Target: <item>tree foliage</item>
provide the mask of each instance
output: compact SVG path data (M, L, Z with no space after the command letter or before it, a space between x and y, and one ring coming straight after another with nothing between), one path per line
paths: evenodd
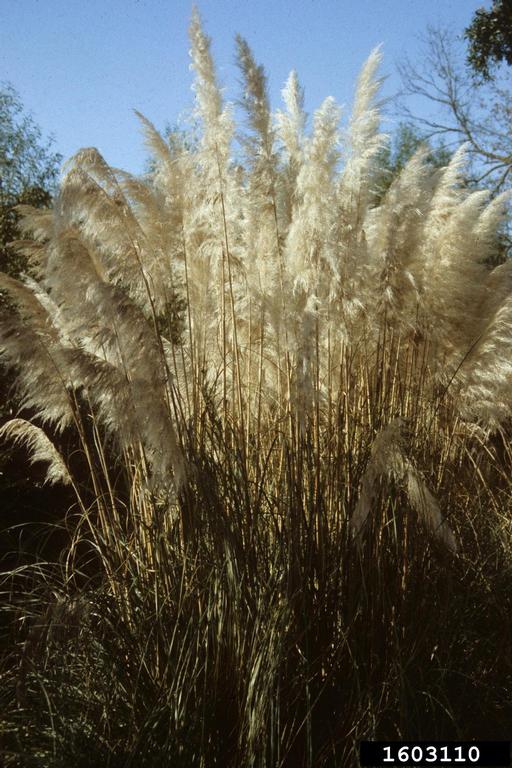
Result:
M28 204L39 208L46 207L51 203L52 193L56 184L61 160L61 156L52 149L53 139L43 137L41 130L30 115L25 112L19 96L13 87L8 84L0 87L0 261L4 270L16 274L25 266L8 244L19 236L17 205Z
M56 182L61 156L52 151L53 140L50 138L44 139L40 128L29 114L25 113L19 96L13 87L7 83L0 90L0 174L2 195L21 196L27 188L53 189Z
M491 9L479 8L475 13L472 21L465 31L465 37L468 42L467 62L476 74L488 81L491 77L491 67L503 62L512 66L512 5L509 0L494 0Z

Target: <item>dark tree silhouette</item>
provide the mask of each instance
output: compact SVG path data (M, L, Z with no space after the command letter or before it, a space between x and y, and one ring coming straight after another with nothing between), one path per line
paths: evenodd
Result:
M494 0L491 9L479 8L475 13L472 21L465 31L465 37L468 42L467 62L476 74L487 80L491 79L492 67L504 62L512 66L512 0Z

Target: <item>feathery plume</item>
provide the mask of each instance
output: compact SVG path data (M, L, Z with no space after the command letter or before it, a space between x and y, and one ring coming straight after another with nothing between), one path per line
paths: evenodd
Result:
M41 461L48 463L48 468L46 473L45 482L51 485L59 483L71 484L71 477L62 457L55 446L50 440L43 430L28 421L17 417L8 421L0 427L0 438L12 441L14 445L24 446L29 452L31 464Z
M451 552L457 552L458 546L454 535L441 513L438 503L418 471L404 452L404 431L405 425L403 419L397 418L379 432L372 445L370 459L362 479L359 498L350 521L350 525L354 538L360 537L371 511L372 506L380 481L388 478L403 485L410 504L424 522Z

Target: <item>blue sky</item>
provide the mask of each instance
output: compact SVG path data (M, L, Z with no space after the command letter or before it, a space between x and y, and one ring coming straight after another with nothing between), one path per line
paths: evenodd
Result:
M180 115L192 102L187 33L192 3L175 0L0 0L0 81L11 82L45 135L54 134L55 148L67 158L82 146L96 146L110 164L135 172L143 170L146 154L133 108L142 112L159 128L176 123ZM442 24L461 34L477 8L490 3L483 0L297 0L203 0L197 3L207 32L213 39L213 51L221 84L225 86L227 99L237 98L238 73L234 64L234 36L237 32L247 39L258 61L266 67L273 108L280 105L280 91L291 69L295 68L306 91L306 109L311 112L330 94L349 109L357 73L372 48L382 42L384 58L383 73L388 75L383 95L391 96L400 88L394 65L405 54L414 59L420 47L419 38L428 25Z

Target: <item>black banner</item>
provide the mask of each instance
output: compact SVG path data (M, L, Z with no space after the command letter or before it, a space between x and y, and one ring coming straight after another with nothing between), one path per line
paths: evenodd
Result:
M362 741L360 745L360 760L361 766L371 768L393 768L401 766L440 766L456 768L466 766L486 766L490 768L508 768L511 764L511 742L507 741L458 742L454 741L406 741L402 742L384 741Z

